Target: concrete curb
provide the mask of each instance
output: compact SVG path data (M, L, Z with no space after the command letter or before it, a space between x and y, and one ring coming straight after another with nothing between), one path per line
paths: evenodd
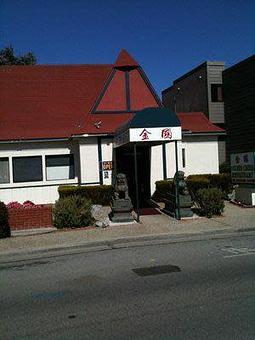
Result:
M31 229L17 230L13 230L11 231L11 235L12 237L27 236L40 235L57 231L57 228L51 227L47 227L49 228L37 228Z
M8 252L0 253L0 264L15 262L25 261L25 260L42 258L68 255L69 254L75 254L99 251L143 246L189 242L228 238L235 237L255 236L255 232L254 228L247 228L244 230L240 229L218 230L206 231L206 232L179 234L171 234L167 233L165 234L151 235L135 236L115 238L101 241L94 241L81 244L69 244L65 246L40 248L36 249L31 249L30 251Z

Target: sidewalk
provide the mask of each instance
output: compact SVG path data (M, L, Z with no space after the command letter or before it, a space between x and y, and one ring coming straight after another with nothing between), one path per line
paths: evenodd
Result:
M155 239L159 238L161 239L179 236L206 235L210 234L212 235L224 232L231 232L255 230L255 208L242 208L226 202L225 212L222 217L217 217L209 219L205 218L199 218L179 221L163 214L159 215L141 216L141 224L136 223L131 225L112 226L104 229L99 228L67 230L68 231L56 230L42 234L38 234L27 236L16 236L6 239L0 239L0 256L5 256L13 254L20 254L50 250L86 246L94 246L113 241L125 242L137 240L143 240L144 238Z

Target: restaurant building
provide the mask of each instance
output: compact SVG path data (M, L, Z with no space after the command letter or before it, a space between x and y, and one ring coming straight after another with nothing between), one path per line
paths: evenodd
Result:
M134 172L134 144L136 145L137 167L139 182L139 194L148 199L155 190L155 181L173 177L177 166L186 174L217 173L219 169L218 152L218 138L225 133L224 130L210 122L202 112L187 113L183 112L176 115L164 107L142 68L126 51L122 50L114 64L88 65L44 65L22 66L0 66L0 200L5 202L30 200L36 203L54 203L58 196L58 186L62 184L69 185L89 185L112 184L113 171L126 173L132 197Z

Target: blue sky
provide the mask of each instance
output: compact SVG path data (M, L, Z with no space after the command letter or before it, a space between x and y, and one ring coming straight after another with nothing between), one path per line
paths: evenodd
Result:
M37 57L40 64L99 63L113 63L121 48L126 48L143 67L158 93L170 85L174 79L206 60L223 60L229 66L253 54L255 45L255 0L202 0L162 0L128 0L74 0L70 1L62 0L0 0L0 48L12 44L18 54L32 50Z

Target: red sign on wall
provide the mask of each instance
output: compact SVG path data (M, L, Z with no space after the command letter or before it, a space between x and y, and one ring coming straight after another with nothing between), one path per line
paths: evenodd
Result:
M102 164L102 170L105 171L112 170L113 168L113 162L111 161L103 161Z

